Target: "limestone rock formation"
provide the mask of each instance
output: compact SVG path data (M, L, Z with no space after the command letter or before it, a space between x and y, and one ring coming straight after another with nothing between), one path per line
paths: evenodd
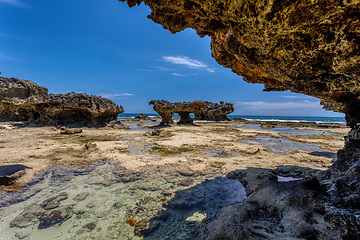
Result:
M178 124L182 124L189 125L193 124L193 120L190 116L190 113L194 113L201 112L205 111L205 103L201 101L194 101L192 102L175 102L174 104L175 108L175 112L179 114L180 115L180 119L178 123Z
M212 120L217 121L228 120L227 114L232 113L234 110L233 104L229 103L220 102L220 104L205 101L201 101L197 100L192 102L179 102L171 103L165 100L153 100L149 102L150 105L154 105L153 109L162 117L162 121L159 125L168 125L173 123L172 117L174 113L178 113L180 116L180 121L176 124L182 124L189 125L193 124L193 120L195 120L190 117L190 113L194 113L197 120Z
M265 91L283 91L288 90L309 95L332 102L337 105L341 111L360 119L360 112L355 110L360 108L360 23L358 19L360 8L360 3L356 0L341 1L335 0L321 0L307 1L297 0L241 1L219 0L119 0L126 3L131 7L143 2L150 7L152 12L148 17L174 34L188 28L193 28L201 38L206 35L211 37L211 43L212 55L219 64L242 76L245 81L252 83L261 83L265 85Z
M360 178L360 142L359 138L360 124L360 2L356 0L339 1L335 0L317 0L307 1L297 0L241 1L217 0L119 0L126 3L131 7L143 2L150 7L152 12L148 17L173 33L179 32L187 28L194 28L200 37L207 35L211 37L211 45L212 55L219 64L242 76L244 80L250 83L262 83L265 87L264 91L283 91L287 90L308 95L322 99L326 108L344 113L348 125L352 128L346 140L344 149L338 152L338 158L332 167L323 174L318 174L312 183L320 185L319 190L311 189L309 193L302 183L282 183L283 192L270 182L265 185L259 185L259 189L249 195L254 201L247 201L240 207L247 213L239 212L235 218L219 218L217 223L218 228L211 228L217 225L209 223L204 239L234 239L229 234L235 233L236 239L278 239L282 238L321 239L357 239L360 235ZM284 201L290 202L291 208L284 209L281 205L281 201L272 200L277 192L284 197ZM292 215L302 216L290 226L285 218ZM276 221L274 225L265 224L273 215ZM243 210L233 208L228 214ZM304 191L304 198L295 196ZM238 176L239 180L245 183L244 177ZM309 207L304 207L302 201L306 201ZM241 229L247 229L247 232L240 233ZM298 191L287 191L292 187ZM220 234L212 235L216 231Z
M0 77L0 101L12 103L17 104L26 103L24 102L31 103L37 103L46 101L48 98L48 89L44 87L38 85L32 81L28 80L23 80L15 78L10 78Z
M153 107L154 111L158 113L161 116L162 120L160 124L161 125L163 126L168 125L174 123L172 119L172 117L175 112L175 108L173 104L168 101L164 100L153 100L149 102L149 105L153 105Z
M214 103L205 101L206 109L202 111L195 113L195 119L200 120L205 120L220 121L229 120L227 116L229 114L233 112L234 112L234 108L233 104L229 103L225 103L222 101L219 103Z
M118 114L124 111L122 106L118 106L113 102L104 98L96 96L91 96L81 93L53 94L49 94L47 89L38 85L31 81L27 80L22 80L15 78L8 78L0 77L0 120L5 121L26 121L33 123L44 125L59 125L82 126L102 126L113 120L116 120Z

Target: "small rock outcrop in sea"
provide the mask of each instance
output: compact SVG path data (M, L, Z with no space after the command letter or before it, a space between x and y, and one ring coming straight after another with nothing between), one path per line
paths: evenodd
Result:
M23 80L15 78L8 78L0 77L0 121L25 121L36 124L45 125L91 126L103 126L112 120L116 120L118 114L124 112L122 106L118 106L113 102L105 98L79 93L55 94L47 94L48 90L44 87L39 86L33 82L28 80Z
M141 113L137 116L135 116L135 119L142 120L147 120L150 118L148 116L142 113Z
M153 109L161 116L162 120L161 125L168 125L173 123L172 117L174 113L178 113L180 116L180 121L176 124L192 125L194 119L190 117L190 113L194 113L197 120L211 120L216 121L229 120L227 114L233 113L234 109L233 104L229 103L219 102L221 104L204 101L182 102L178 102L172 103L168 101L164 100L153 100L148 103L154 106Z

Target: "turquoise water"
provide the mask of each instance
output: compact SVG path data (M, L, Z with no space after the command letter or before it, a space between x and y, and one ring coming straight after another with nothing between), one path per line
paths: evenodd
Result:
M256 120L269 121L284 121L305 122L326 122L330 123L339 122L345 122L345 118L343 117L317 117L295 116L262 116L242 115L228 115L229 118L238 119ZM117 115L121 118L134 118L134 117L139 115L139 113L124 113ZM152 113L148 113L144 115L146 115L150 117L158 117L159 115L160 114ZM174 117L179 117L179 115L175 114L174 113ZM190 116L194 117L194 114Z
M245 197L245 189L239 182L228 178L217 169L211 169L207 172L200 174L179 166L167 166L143 168L140 172L129 172L118 166L116 162L106 161L100 161L83 167L53 166L37 176L35 180L20 191L0 194L0 240L46 240L50 239L69 240L97 240L101 239L128 240L146 239L151 240L165 239L180 240L189 239L199 227L203 227L206 221L212 220L221 209L235 202L242 202ZM128 223L128 219L133 219L148 226L142 228L140 223L133 226Z

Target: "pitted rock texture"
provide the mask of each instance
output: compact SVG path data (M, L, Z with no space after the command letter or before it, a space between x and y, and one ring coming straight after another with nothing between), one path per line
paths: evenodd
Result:
M175 112L175 108L173 104L168 101L164 100L153 100L149 102L149 105L153 105L153 107L154 111L158 113L161 116L162 120L160 124L160 125L164 126L166 125L173 124L174 123L172 119L172 117Z
M174 104L175 108L175 112L179 114L180 115L180 119L178 123L176 124L182 124L189 125L193 124L193 120L190 116L190 113L204 112L205 110L205 106L204 102L200 101L194 101L192 102L175 102Z
M28 80L23 80L16 78L10 78L0 77L0 101L7 101L11 103L18 103L18 104L26 102L42 102L48 99L48 89L44 87L38 85L32 81Z
M360 233L360 218L356 211L337 207L329 203L329 197L325 189L316 178L311 176L321 175L321 170L317 174L315 169L309 169L291 166L284 166L273 170L267 169L251 168L244 170L237 170L228 174L229 178L237 179L246 187L247 197L243 203L235 203L221 210L216 218L198 230L197 236L191 239L213 240L218 239L331 239L356 239ZM298 178L299 177L304 179L285 182L278 181L278 176L285 174L287 177L293 173ZM301 177L296 173L304 173Z
M49 94L47 89L38 85L31 81L27 80L22 80L15 78L8 78L0 77L0 121L25 121L32 123L43 125L51 125L86 126L102 126L113 120L116 120L118 114L124 112L122 106L118 106L113 102L104 98L96 96L91 96L81 93L53 94Z
M315 0L311 1L293 0L272 0L266 1L260 0L254 1L246 0L240 1L213 0L119 0L126 3L131 7L143 2L151 8L152 12L148 17L174 34L188 28L194 28L200 37L207 35L211 37L211 43L212 55L219 64L242 76L245 81L252 83L263 83L266 91L283 91L288 90L313 96L336 104L341 112L348 113L353 118L360 119L360 88L360 23L359 19L360 9L360 3L356 0L341 1L335 0Z
M234 112L234 108L233 104L229 103L225 103L222 101L219 103L214 103L205 101L206 108L204 111L200 111L196 113L195 114L195 119L200 120L207 120L218 121L228 120L230 119L226 116L229 114L233 112Z
M248 200L242 205L231 207L211 223L206 226L204 234L200 239L322 239L356 239L360 234L360 184L360 143L359 139L360 107L360 2L356 0L339 1L335 0L314 0L310 1L292 0L245 0L241 1L219 0L119 0L126 3L131 7L143 2L150 7L152 12L148 17L174 34L188 28L195 29L199 37L210 36L212 55L219 64L230 69L249 83L262 83L265 87L264 91L283 91L287 90L320 98L326 109L345 113L347 124L352 128L346 140L344 149L338 152L338 159L329 170L317 175L312 181L295 183L275 183L270 179L264 184L256 184L260 187L249 193ZM245 185L249 178L245 175L240 174L236 177ZM319 185L317 189L309 189L309 184ZM251 173L254 177L259 174Z
M177 124L192 125L194 119L190 117L190 113L194 113L197 120L212 120L216 121L229 120L227 114L233 113L234 109L233 104L229 103L220 102L220 104L205 101L201 101L197 100L192 102L178 102L172 103L168 101L164 100L153 100L149 102L150 105L154 105L153 109L162 117L162 121L159 125L168 125L173 123L172 117L174 113L178 113L180 115L180 119Z

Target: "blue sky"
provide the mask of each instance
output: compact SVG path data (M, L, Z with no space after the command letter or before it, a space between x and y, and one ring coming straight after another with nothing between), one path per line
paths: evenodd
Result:
M341 114L323 110L318 99L289 92L262 92L263 85L246 83L237 75L217 64L211 56L209 37L199 38L194 30L188 29L180 33L172 34L160 25L154 23L146 17L150 12L149 8L143 5L131 8L115 0L63 0L59 1L45 0L28 1L22 0L0 0L0 70L3 77L16 77L33 81L48 88L50 93L82 92L106 97L124 106L125 112L132 113L136 112L153 113L152 107L147 104L152 99L165 99L171 101L182 101L205 100L214 102L225 101L235 104L235 114L243 115L344 116Z

